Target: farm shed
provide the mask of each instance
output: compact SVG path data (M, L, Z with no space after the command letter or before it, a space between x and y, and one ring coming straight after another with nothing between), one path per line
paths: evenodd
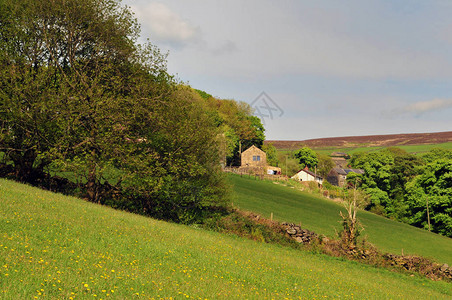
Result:
M290 178L295 179L299 181L315 181L321 184L323 183L323 179L321 176L317 175L313 172L309 171L309 170L306 166L305 168L296 173L295 175Z
M281 175L281 168L277 167L269 166L267 166L267 175Z

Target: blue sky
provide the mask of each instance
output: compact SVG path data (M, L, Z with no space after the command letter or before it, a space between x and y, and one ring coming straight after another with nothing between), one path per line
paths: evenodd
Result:
M185 0L174 1L126 0L125 4L131 6L142 26L142 39L148 39L164 51L169 51L168 66L170 73L177 74L179 79L220 98L237 100L253 104L264 118L267 139L292 140L340 136L446 131L452 130L452 17L452 0L404 0L326 1L249 0L245 1ZM276 106L257 97L264 91L283 113L271 114L270 110Z

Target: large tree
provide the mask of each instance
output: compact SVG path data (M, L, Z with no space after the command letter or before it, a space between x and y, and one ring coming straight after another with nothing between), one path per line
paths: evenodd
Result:
M72 0L60 1L0 0L0 112L2 121L0 125L0 152L13 163L18 179L30 182L38 178L45 168L49 171L70 171L80 177L89 200L104 203L103 193L106 186L115 185L122 195L121 206L131 209L151 212L165 218L188 222L204 211L206 207L219 204L224 195L219 165L218 139L219 131L204 102L189 88L176 83L166 72L166 59L157 48L149 44L141 46L136 43L140 29L129 9L120 5L118 0Z
M311 169L317 166L319 162L317 155L314 150L308 147L303 147L294 153L294 156L299 160L299 164L304 168L305 167L311 168Z
M335 166L335 164L331 157L325 154L318 154L318 161L317 170L320 175L325 178L326 178L328 174Z
M2 67L0 105L3 119L1 147L13 161L20 180L31 181L37 160L41 155L40 169L48 163L52 153L81 153L90 165L90 175L88 179L95 186L95 175L102 153L101 148L113 142L106 140L110 135L104 132L112 130L114 121L114 109L128 93L128 79L137 60L134 42L138 34L138 27L129 10L120 6L118 1L108 0L73 0L61 1L1 0L0 7L1 21L0 32L1 63Z

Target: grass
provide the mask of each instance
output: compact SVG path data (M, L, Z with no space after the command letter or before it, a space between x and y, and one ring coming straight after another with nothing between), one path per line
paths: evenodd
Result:
M236 175L230 175L230 180L234 187L235 196L233 204L241 209L256 212L269 219L272 213L275 220L300 223L302 227L331 237L335 235L335 229L340 230L340 220L339 211L343 209L342 205L326 199L285 186L278 185L268 181L262 181ZM366 211L359 211L358 218L363 224L365 229L362 235L367 236L367 240L384 251L396 254L415 254L430 258L440 263L447 263L452 266L452 239L442 236L405 224L387 219Z
M444 282L436 282L333 258L219 234L191 227L167 223L89 203L78 199L55 194L9 181L0 179L0 299L7 299L227 299L312 299L316 298L401 299L447 299L452 297L452 286Z

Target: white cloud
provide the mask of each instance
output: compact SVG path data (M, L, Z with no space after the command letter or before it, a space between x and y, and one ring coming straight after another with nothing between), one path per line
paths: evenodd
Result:
M200 39L201 33L199 28L191 24L169 8L169 7L162 3L156 2L152 2L145 6L136 6L132 5L132 8L143 26L144 32L149 31L151 40L166 44L175 47L180 47L186 45L187 43L194 42Z
M409 105L401 109L405 112L410 112L418 114L427 113L425 112L435 111L452 107L452 99L434 99L432 100L419 102L412 104Z
M292 74L309 75L355 79L403 79L409 80L447 78L452 77L452 61L437 46L435 39L423 40L427 46L413 47L413 41L407 42L403 39L389 38L384 30L375 35L350 29L345 21L354 17L342 12L313 12L308 8L304 11L295 13L296 5L289 8L275 6L267 1L256 3L245 2L240 4L243 10L238 10L233 5L220 7L215 10L214 5L203 1L207 11L201 19L190 9L183 14L197 20L203 29L203 39L206 45L185 51L172 58L176 64L192 73L219 76L236 77L238 73L243 77L252 78L256 76L268 77ZM399 29L400 35L409 34L403 29ZM422 36L416 36L415 41L419 40ZM260 8L254 12L254 7ZM309 16L314 13L315 17Z

